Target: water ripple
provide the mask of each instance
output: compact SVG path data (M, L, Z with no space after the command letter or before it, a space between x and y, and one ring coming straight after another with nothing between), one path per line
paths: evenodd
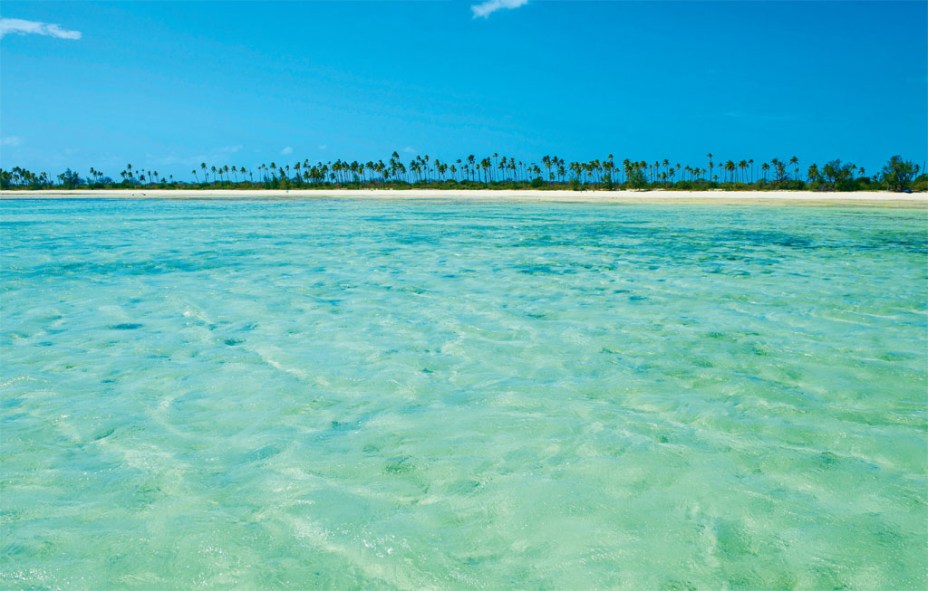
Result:
M667 207L329 200L221 203L104 201L0 203L2 294L0 400L3 543L0 547L0 585L18 588L649 588L924 588L928 569L928 466L924 446L928 381L928 224L923 211L816 208Z

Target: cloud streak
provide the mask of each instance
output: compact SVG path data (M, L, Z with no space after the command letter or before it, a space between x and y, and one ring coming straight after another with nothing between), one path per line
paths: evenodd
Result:
M5 18L0 18L0 38L13 34L25 35L34 34L48 36L61 39L76 40L80 39L82 34L78 31L63 29L59 25L21 19Z
M493 13L502 9L514 9L527 4L528 0L486 0L480 4L470 5L474 18L486 18Z

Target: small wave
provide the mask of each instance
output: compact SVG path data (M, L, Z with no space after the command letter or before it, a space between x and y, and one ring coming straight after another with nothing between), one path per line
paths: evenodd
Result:
M5 388L15 383L26 381L42 382L44 380L40 380L27 375L19 376L12 378L0 383L0 388Z
M265 352L261 350L256 350L261 360L276 370L297 377L298 379L305 380L310 376L304 371L299 369L286 366L273 358Z

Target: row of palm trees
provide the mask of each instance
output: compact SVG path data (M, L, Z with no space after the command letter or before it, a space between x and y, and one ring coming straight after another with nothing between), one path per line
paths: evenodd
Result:
M496 153L479 158L473 154L449 161L420 154L405 162L394 151L387 160L312 162L308 160L280 164L273 162L251 168L235 165L209 165L205 162L191 169L191 180L174 181L174 175L163 175L156 170L128 165L119 172L120 182L94 167L89 168L89 176L83 178L69 169L57 176L57 184L46 172L34 173L18 166L8 171L0 170L0 187L7 188L89 187L98 188L133 187L170 188L245 188L388 187L428 186L442 188L517 188L521 187L593 189L632 188L702 189L715 188L764 189L842 188L846 190L879 188L880 174L874 180L867 177L864 168L834 160L822 166L812 163L802 179L799 159L794 156L786 160L775 158L757 164L753 159L721 160L708 153L705 164L685 165L664 160L651 162L625 159L618 163L611 153L602 159L569 162L557 155L544 155L538 163Z
M233 165L208 166L205 162L190 172L195 182L209 184L247 181L264 183L284 181L297 185L317 185L321 184L352 185L396 182L411 184L457 182L481 183L487 185L498 183L524 183L540 178L547 184L564 184L573 180L583 185L626 184L639 177L647 184L672 184L677 179L692 182L700 180L727 183L753 183L755 178L754 159L719 163L723 178L719 180L712 154L708 154L708 168L673 165L666 159L661 162L632 161L625 158L619 169L611 153L603 160L596 159L586 162L567 162L562 158L546 155L541 160L542 166L497 153L479 159L472 155L449 162L421 154L405 164L394 151L388 161L351 162L340 160L312 163L308 160L291 164L260 164L255 171ZM764 179L789 180L786 162L773 158L770 163L761 163L760 168ZM798 159L794 156L788 161L793 167L793 180L799 179ZM127 171L132 179L131 164Z

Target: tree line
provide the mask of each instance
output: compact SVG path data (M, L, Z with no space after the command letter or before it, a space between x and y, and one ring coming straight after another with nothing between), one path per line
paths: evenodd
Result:
M115 178L91 166L86 176L69 168L53 177L46 172L36 173L18 166L8 170L0 169L0 189L105 189L128 188L166 189L265 189L350 188L533 189L609 190L626 189L707 190L778 190L853 191L869 190L928 191L928 174L918 175L921 167L897 155L892 156L883 168L871 175L862 167L836 160L802 167L797 157L756 162L752 159L732 160L715 159L712 153L706 154L706 162L693 166L663 160L651 162L625 159L618 163L611 153L602 159L569 162L557 156L544 155L539 162L528 162L496 153L480 158L473 155L448 161L420 154L404 162L396 151L386 160L361 162L344 160L261 164L251 169L236 165L202 163L191 170L189 178L180 180L152 169L127 164Z

